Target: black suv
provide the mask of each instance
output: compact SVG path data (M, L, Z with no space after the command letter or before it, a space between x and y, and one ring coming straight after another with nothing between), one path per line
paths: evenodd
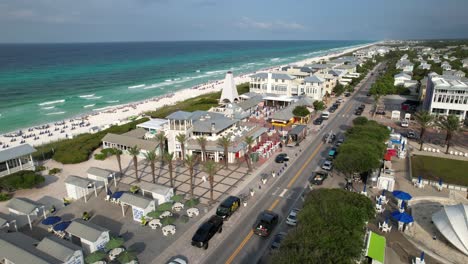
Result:
M321 125L323 121L323 118L319 117L320 118L315 119L313 123L315 125Z
M289 161L289 158L286 153L280 153L282 154L278 154L275 159L276 164L277 163L281 163Z
M224 200L218 207L216 212L217 213L215 214L226 220L239 208L241 202L239 197L234 196L230 196Z
M278 214L275 213L271 211L265 210L259 216L256 222L253 227L253 232L259 236L268 237L277 224L278 224L279 218Z
M223 220L221 217L214 215L206 222L201 225L196 232L192 238L192 245L201 248L207 249L209 240L213 237L216 232L220 233L222 232Z

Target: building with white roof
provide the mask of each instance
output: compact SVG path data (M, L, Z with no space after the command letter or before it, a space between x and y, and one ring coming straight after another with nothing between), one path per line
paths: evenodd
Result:
M426 95L423 104L423 108L433 114L438 115L456 115L462 120L466 119L468 108L468 78L454 76L438 75L435 73L431 73L428 78L426 89Z
M27 144L23 144L17 146L5 149L0 150L0 177L1 177L23 170L34 170L35 168L32 156L31 154L37 151L31 145Z
M432 215L432 220L434 224L443 236L454 246L466 255L468 255L468 205L464 204L459 204L457 205L445 205L441 210L437 212Z
M226 74L220 99L220 103L233 103L239 101L239 96L235 82L232 71L228 71Z

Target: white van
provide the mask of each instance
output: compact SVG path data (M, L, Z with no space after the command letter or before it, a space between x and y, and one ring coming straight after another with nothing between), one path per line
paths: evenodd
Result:
M325 120L329 119L330 115L331 114L327 111L324 111L321 116L322 118L323 119Z

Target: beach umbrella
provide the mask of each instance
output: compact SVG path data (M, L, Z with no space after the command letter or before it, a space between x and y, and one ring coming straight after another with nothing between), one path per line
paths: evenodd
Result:
M439 186L442 186L443 182L442 178L439 178Z
M413 197L411 195L403 191L395 190L397 191L393 191L392 193L394 197L400 200L409 200Z
M53 225L61 221L61 218L58 216L50 216L48 217L41 222L44 225Z
M118 191L114 193L113 192L112 198L116 199L120 199L120 198L124 193L124 191Z
M420 256L420 260L423 261L424 261L425 254L424 251L422 251Z
M418 183L420 184L422 180L422 177L420 176L418 176Z
M401 213L399 211L395 211L391 214L393 218L399 222L401 222L407 224L413 222L414 222L414 220L412 216L406 213L405 212Z
M55 231L63 231L68 228L68 227L71 223L71 221L66 221L59 223L54 226L53 229Z

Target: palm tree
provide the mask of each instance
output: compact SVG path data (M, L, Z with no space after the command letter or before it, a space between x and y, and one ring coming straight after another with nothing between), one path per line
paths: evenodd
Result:
M246 161L250 172L252 169L250 156L252 152L252 145L255 141L253 137L251 136L249 136L245 138L244 142L247 144L248 148L248 153L246 155Z
M427 128L430 126L434 119L434 116L432 115L427 111L420 111L422 112L418 112L414 115L415 119L420 126L421 126L420 133L420 151L422 150L424 141L423 138L424 135Z
M112 151L116 156L116 157L118 164L120 175L122 175L122 171L121 160L122 151L120 149L114 148L113 147Z
M204 171L208 174L209 178L210 186L210 198L212 204L214 201L213 197L214 181L214 174L216 173L217 169L217 165L214 161L210 160L210 161L205 162L203 166Z
M133 156L133 161L135 168L135 176L137 181L141 181L140 180L138 177L138 161L137 157L140 153L140 149L136 146L129 148L128 151L131 156Z
M185 160L185 143L187 139L187 138L185 134L179 133L181 134L176 135L176 138L175 138L179 143L181 147L182 156L182 160Z
M207 141L206 137L202 136L201 136L197 138L197 142L200 146L202 154L201 157L202 155L202 161L206 161L206 149Z
M446 131L446 137L445 142L447 146L446 151L447 155L448 154L451 140L454 134L455 134L461 131L462 129L459 118L457 116L453 115L448 115L450 116L443 116L437 121L437 125L442 129Z
M381 96L380 94L376 93L374 94L373 95L374 102L373 106L374 110L373 115L374 118L377 111L377 107L378 107Z
M187 155L185 160L184 162L187 167L188 167L190 176L190 183L191 197L193 197L194 187L194 180L193 178L194 168L197 160L196 160L195 156L191 155Z
M155 150L150 151L145 153L144 154L146 161L150 163L151 170L152 174L153 183L156 183L155 170L155 163L157 156Z
M224 162L227 169L228 167L228 149L231 145L231 141L229 137L230 136L222 136L222 137L218 139L217 144L223 148L224 158Z
M166 137L164 131L160 131L156 136L156 140L158 141L160 149L160 158L162 159L165 149L165 145Z
M173 153L165 152L164 153L162 157L162 161L163 160L168 163L168 166L170 178L170 183L171 187L174 187L173 170L173 161L174 155Z

